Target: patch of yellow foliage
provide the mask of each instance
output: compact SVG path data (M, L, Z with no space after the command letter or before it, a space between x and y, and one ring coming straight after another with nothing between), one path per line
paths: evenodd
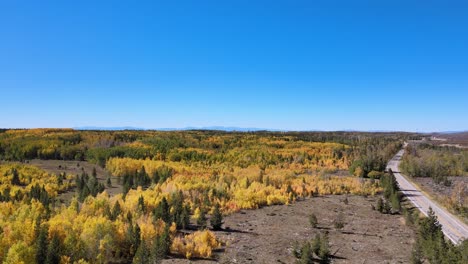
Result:
M175 238L171 247L171 251L172 253L184 256L188 259L195 258L211 258L213 250L221 246L221 243L217 239L214 233L208 230L204 230L202 231L197 231L191 234L186 235L183 237L179 237L181 236Z

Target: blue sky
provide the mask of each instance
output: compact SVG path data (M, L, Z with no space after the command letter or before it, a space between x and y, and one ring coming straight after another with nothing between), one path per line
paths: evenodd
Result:
M199 126L230 126L298 130L392 130L427 131L468 130L468 1L351 1L291 1L1 1L0 6L0 85L1 96L0 127L31 127L130 126L149 128Z

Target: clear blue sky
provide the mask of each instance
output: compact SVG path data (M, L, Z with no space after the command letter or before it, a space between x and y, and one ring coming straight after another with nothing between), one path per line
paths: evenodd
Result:
M468 1L462 1L233 1L18 1L0 2L0 86L1 96L0 127L29 127L130 126L150 128L197 126L230 126L301 130L338 130L342 129L377 130L439 131L468 129Z

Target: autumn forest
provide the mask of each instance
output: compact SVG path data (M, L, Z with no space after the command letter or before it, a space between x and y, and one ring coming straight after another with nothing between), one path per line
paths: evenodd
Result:
M411 137L409 133L306 132L231 132L209 131L79 131L68 129L34 129L30 130L0 130L0 243L0 263L156 263L169 256L191 259L212 258L215 251L227 245L214 232L223 228L223 217L247 209L255 209L273 205L294 203L299 199L324 195L352 194L366 196L381 193L383 188L378 180L383 176L387 161L401 148L403 141ZM52 172L34 165L33 160L69 162L78 172L74 174L66 173L60 165ZM83 169L84 164L94 167L91 171ZM97 171L104 171L106 176L98 175Z

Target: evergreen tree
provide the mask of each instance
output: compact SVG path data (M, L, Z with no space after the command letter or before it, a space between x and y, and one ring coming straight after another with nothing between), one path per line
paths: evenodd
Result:
M152 253L151 251L152 260L154 263L158 263L168 255L169 253L171 243L169 231L169 228L166 224L166 226L163 233L159 235L156 236L153 244Z
M182 227L183 229L187 229L190 224L190 206L187 204L186 204L183 209L182 216Z
M334 226L335 228L340 230L344 228L345 224L344 218L344 214L341 212L339 212L334 222Z
M391 205L393 212L399 212L401 209L400 200L399 196L397 192L396 192L392 194L390 199L391 201Z
M123 192L122 190L123 196L124 201L127 194L131 188L131 185L127 182L126 181L123 185Z
M301 249L301 253L300 264L310 264L314 263L313 260L313 256L311 247L310 243L306 242Z
M391 206L388 200L385 200L384 204L383 205L383 213L385 214L389 214L391 211Z
M60 263L61 249L60 241L58 236L54 234L49 244L48 245L46 259L45 263L48 264L58 264Z
M316 215L312 213L309 217L309 221L310 225L314 228L316 228L318 224L318 221Z
M380 199L378 199L376 207L377 211L380 211L378 212L383 213L383 208L384 206L383 201L381 197L378 198Z
M16 169L12 169L12 172L13 176L11 182L12 185L19 185L21 184L18 171Z
M321 238L320 234L317 233L313 241L312 242L311 248L313 253L318 256L320 251L321 243Z
M196 218L197 224L201 229L202 229L206 228L207 222L206 213L204 209L200 209L200 213L197 219Z
M138 209L141 213L145 213L146 212L146 208L144 200L144 197L142 196L140 196L138 200Z
M210 220L212 226L214 230L221 230L221 229L223 222L223 218L222 214L220 210L220 205L217 203L215 206L213 213Z
M320 262L323 263L329 263L330 255L330 250L328 234L326 233L321 237L320 242L320 248L319 253L318 255L321 260Z
M164 196L162 200L154 210L154 220L161 219L167 224L170 224L171 220L171 218L169 210L169 205L166 198Z
M149 263L150 259L150 252L147 247L145 242L141 242L139 246L133 259L133 263L136 264L145 264Z
M48 229L45 227L40 227L40 225L38 226L39 230L36 242L36 263L45 263L47 257L48 251Z
M182 191L181 191L172 196L172 206L173 210L172 215L172 221L176 223L177 229L181 229L183 225L182 221L183 205L183 195Z
M116 201L116 202L113 207L111 213L111 220L115 221L120 214L121 212L121 207L119 201Z

